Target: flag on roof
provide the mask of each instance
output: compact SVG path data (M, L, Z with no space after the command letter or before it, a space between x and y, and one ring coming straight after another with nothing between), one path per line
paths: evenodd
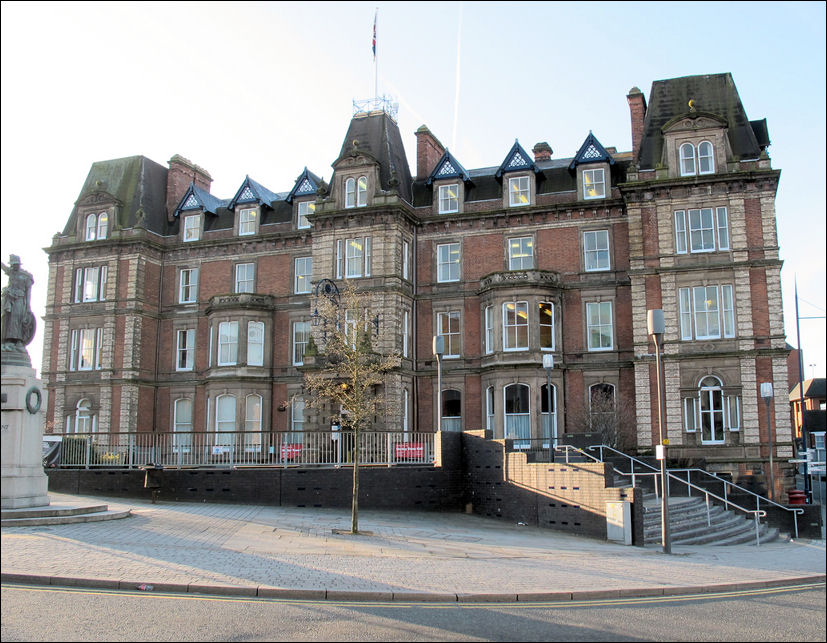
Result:
M374 62L376 58L376 31L377 27L378 7L376 10L373 28L372 50L373 54Z

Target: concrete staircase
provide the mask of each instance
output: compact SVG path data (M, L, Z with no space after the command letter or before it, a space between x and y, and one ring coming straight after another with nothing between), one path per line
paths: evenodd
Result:
M710 505L708 519L706 501L701 497L669 497L669 518L671 541L672 545L721 545L756 544L756 532L753 518L736 510L726 510L718 505ZM661 526L661 500L648 492L644 497L644 543L648 545L662 543ZM762 544L778 540L779 530L760 523L758 533L759 542Z
M0 511L0 527L52 525L106 521L125 518L131 516L131 510L109 510L108 504L80 506L52 505L46 506L4 510Z

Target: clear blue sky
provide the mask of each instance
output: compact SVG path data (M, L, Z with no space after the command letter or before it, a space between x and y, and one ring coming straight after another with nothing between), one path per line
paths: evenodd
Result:
M36 279L32 304L39 319L44 314L48 269L44 248L63 227L93 162L141 154L161 164L177 153L206 168L214 178L212 193L229 199L247 174L273 191L288 191L304 166L328 179L352 114L352 100L373 97L376 76L370 47L374 16L378 6L378 91L399 101L399 123L411 166L415 168L415 130L425 123L466 168L499 165L516 138L527 148L547 140L557 158L572 157L591 129L605 147L632 148L626 93L636 85L648 96L653 80L689 75L731 72L750 120L768 118L773 167L783 170L776 204L781 252L785 321L790 344L796 345L793 283L797 276L802 316L825 316L825 2L518 3L391 2L279 3L48 3L2 2L2 260L15 252ZM825 376L825 320L801 321L805 375ZM42 335L39 331L30 349L35 368L41 368Z

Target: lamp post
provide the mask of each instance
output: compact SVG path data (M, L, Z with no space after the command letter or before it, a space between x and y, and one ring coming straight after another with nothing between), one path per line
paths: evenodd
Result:
M444 353L444 336L440 335L433 336L433 352L437 360L438 372L438 393L437 397L438 431L442 432L442 415L441 400L442 396L441 379L441 357Z
M669 486L666 469L666 448L669 440L664 438L665 423L664 416L664 397L661 361L661 350L663 337L665 330L664 314L662 309L647 310L647 326L648 334L652 336L655 344L658 399L658 415L659 437L660 443L657 447L657 457L660 461L661 465L661 524L663 553L671 555L671 541L668 508L668 493Z
M557 438L556 429L552 435L551 416L552 403L551 386L551 373L554 366L554 356L551 354L543 354L543 368L545 369L547 377L547 418L550 446L550 462L554 461L555 450L557 445Z
M774 475L773 462L774 440L773 432L770 409L770 405L773 395L773 387L771 382L765 382L760 384L760 393L765 402L767 411L767 426L769 446L769 483L770 499L774 501Z

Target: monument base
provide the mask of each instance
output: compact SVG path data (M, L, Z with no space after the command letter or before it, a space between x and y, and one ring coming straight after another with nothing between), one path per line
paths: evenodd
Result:
M48 478L43 470L42 461L42 450L43 414L46 404L46 395L41 386L41 382L35 378L35 369L22 364L10 364L4 359L1 367L2 373L2 479L0 494L2 509L14 509L49 505L48 488Z

